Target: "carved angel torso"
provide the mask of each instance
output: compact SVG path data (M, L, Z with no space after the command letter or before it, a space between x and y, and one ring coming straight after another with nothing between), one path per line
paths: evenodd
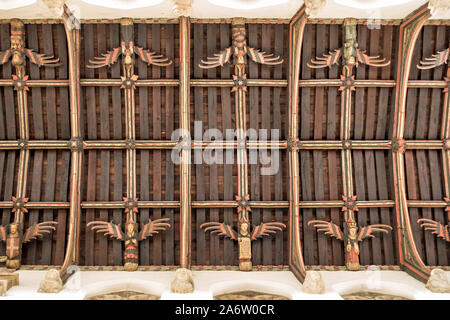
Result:
M382 224L377 224L361 227L358 232L358 229L355 222L351 222L347 223L346 232L342 232L341 228L334 223L320 220L312 220L307 223L316 228L318 232L324 232L324 234L337 239L343 241L346 254L346 265L349 270L359 270L359 242L360 242L368 238L374 238L373 232L379 232L388 233L392 228L391 226Z
M138 243L143 240L165 230L171 226L168 222L170 218L160 218L162 219L151 220L146 224L144 225L139 233L137 231L137 225L134 221L130 221L125 224L125 232L122 231L120 224L114 224L113 222L97 221L88 222L87 226L93 230L124 242L125 249L124 254L124 266L127 271L133 271L137 269L139 260Z
M16 269L20 267L20 260L22 249L22 244L44 236L44 234L49 234L56 229L57 222L53 221L48 222L43 222L33 225L26 229L26 230L23 234L21 231L22 226L17 223L13 223L9 225L5 226L0 226L0 241L5 241L6 243L7 267L10 268Z

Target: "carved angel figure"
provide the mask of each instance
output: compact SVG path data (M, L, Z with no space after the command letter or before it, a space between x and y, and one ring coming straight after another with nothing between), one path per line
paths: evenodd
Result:
M172 60L165 58L161 55L157 55L155 52L151 52L140 47L135 46L133 41L126 42L122 41L120 47L115 48L111 51L107 51L107 53L102 53L101 57L95 57L94 60L89 60L89 65L86 66L89 68L100 68L106 66L110 66L118 61L119 56L123 56L123 60L125 65L133 65L133 60L134 54L137 54L141 60L149 65L153 64L157 66L167 66L172 64Z
M222 236L237 241L239 246L239 269L242 271L252 271L251 252L251 241L264 237L269 237L286 228L286 225L280 222L272 222L262 223L257 226L254 226L250 232L249 227L249 223L245 221L239 224L239 233L234 230L233 227L227 224L218 222L207 222L200 225L200 228L204 228L205 233L206 232L210 231L212 235Z
M447 48L434 54L433 53L431 57L427 57L417 65L418 70L419 69L431 69L439 66L448 63L450 54L450 48Z
M311 63L307 63L307 66L311 68L319 68L330 67L335 64L339 64L339 59L342 55L342 48L339 48L328 54L323 54L322 57L316 57L317 60L311 59ZM391 61L386 61L386 58L380 58L380 56L370 56L366 54L366 51L362 51L358 48L356 48L356 57L351 56L353 59L351 61L357 60L358 63L365 64L370 66L379 67L384 67L389 65ZM355 64L354 62L351 64ZM350 60L350 58L347 59Z
M247 46L245 37L246 35L245 24L233 24L232 29L232 46L227 48L220 52L215 54L211 57L207 57L207 61L201 60L200 68L207 69L218 67L230 62L231 55L234 54L236 64L245 64L244 58L247 54L254 62L267 65L275 65L280 64L284 61L282 58L273 54L268 54L265 52L261 52L261 50L252 48Z
M268 222L266 223L262 223L257 226L253 227L251 232L247 232L248 224L247 223L243 230L240 231L241 235L249 237L251 241L267 236L271 236L277 232L283 230L287 226L280 222ZM227 224L218 222L207 222L200 225L200 228L204 228L205 232L209 231L213 234L219 236L223 236L234 240L238 240L238 234L233 228L233 227ZM241 224L244 225L244 223Z
M358 44L356 40L357 36L356 25L356 19L352 18L348 18L344 20L344 43L343 47L322 55L322 57L316 57L317 60L311 59L311 63L307 63L307 66L311 68L319 68L330 67L335 64L339 64L339 59L342 57L344 61L344 65L357 67L359 63L377 67L384 67L389 65L391 61L386 61L386 58L382 58L379 56L370 56L366 54L366 51L359 50Z
M143 240L171 227L171 226L168 222L170 218L160 218L162 219L151 220L151 218L147 224L146 223L138 234L137 229L137 224L133 221L128 221L125 225L125 232L122 231L120 224L114 224L113 222L97 221L88 222L87 226L93 230L111 237L124 242L125 246L124 257L124 266L126 271L134 271L137 269L139 260L138 249L138 242Z
M371 238L376 237L372 234L375 232L381 232L388 233L392 228L391 226L382 224L374 224L360 228L359 233L356 222L352 221L346 222L346 226L345 233L342 232L340 227L335 224L334 223L320 220L310 220L307 224L317 228L317 232L322 232L331 237L335 237L336 239L344 241L346 256L346 268L353 271L358 271L360 266L359 261L359 252L360 252L358 243L370 237Z
M33 49L25 48L25 44L24 39L25 31L23 22L14 18L11 22L11 46L9 49L0 52L0 64L4 64L12 57L12 65L17 66L24 65L25 61L25 57L29 59L31 63L35 64L40 67L42 66L53 67L57 67L62 65L57 58L34 52Z
M53 221L43 222L35 224L27 228L23 234L22 230L22 226L18 223L12 223L6 226L0 226L0 241L6 241L6 251L7 259L6 264L7 268L14 269L18 269L20 266L20 261L22 249L22 244L26 243L41 237L45 234L49 234L56 229L57 222Z

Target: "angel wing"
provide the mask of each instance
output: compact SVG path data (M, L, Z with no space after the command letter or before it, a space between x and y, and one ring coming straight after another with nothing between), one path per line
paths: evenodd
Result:
M383 232L387 234L390 230L394 230L391 226L382 224L375 224L373 225L365 226L360 229L357 239L359 241L361 241L369 237L374 238L373 232Z
M418 219L417 221L420 225L420 227L424 227L424 230L428 230L433 232L432 233L437 235L437 237L440 237L444 239L449 242L450 242L450 236L449 225L445 226L438 222L430 219L422 218L423 219Z
M35 52L31 49L24 48L24 52L25 54L29 59L32 63L38 65L39 67L43 66L52 67L58 67L62 65L62 63L59 63L59 58L55 58L52 56L48 56L45 54L40 54Z
M222 236L227 237L233 240L237 240L238 236L236 231L229 225L224 223L214 222L207 222L200 225L200 228L204 228L205 233L206 232L212 230L210 234L217 234L218 236Z
M124 240L124 234L120 227L120 224L118 225L111 222L99 221L92 221L87 224L88 227L91 227L92 230L97 232L99 233L104 232L106 236L107 235L108 235L112 238L116 238L118 240Z
M155 52L151 52L142 48L138 47L135 47L135 53L139 56L141 60L149 65L152 64L158 66L167 66L171 65L173 61L161 55L156 55L156 53Z
M329 52L329 54L323 54L323 57L316 57L316 60L312 59L311 60L311 64L307 62L307 66L310 68L319 68L330 67L335 64L338 64L338 61L341 55L341 49L337 49L332 52Z
M9 59L11 55L11 51L12 50L8 49L4 51L1 51L0 54L0 65L6 63Z
M389 65L391 61L386 61L386 58L380 58L380 56L368 56L365 52L367 51L362 51L359 49L356 50L358 62L364 64L371 66L378 67L384 67Z
M118 57L122 54L121 49L121 47L117 47L112 50L113 51L108 51L106 54L104 53L101 54L101 57L94 57L94 60L89 60L90 65L89 63L87 66L89 68L98 68L106 66L110 66L118 61Z
M8 227L0 226L0 241L6 241L7 236L6 232L6 228Z
M262 223L254 228L252 232L251 239L252 240L266 236L270 236L278 231L282 231L286 226L285 224L278 222L269 222L267 223Z
M199 64L199 67L203 69L207 69L214 68L219 66L223 66L224 64L229 62L232 53L232 49L233 48L229 47L224 50L217 54L216 55L215 53L213 57L207 57L207 61L201 60L201 64Z
M55 225L57 225L57 222L53 221L48 221L50 222L43 222L30 226L25 232L23 236L23 242L25 243L35 239L38 237L42 237L45 233L49 234L53 231L56 230Z
M273 52L270 54L266 54L266 53L256 49L248 47L247 54L254 62L267 65L275 65L283 63L284 60L279 56L274 56Z
M307 225L311 225L316 228L318 232L324 232L324 234L331 236L329 237L334 237L339 240L343 240L343 235L341 230L340 227L333 223L325 221L319 220L310 220Z
M151 220L146 224L144 226L140 232L138 236L138 240L143 240L154 235L155 234L159 233L159 231L163 231L167 228L170 228L171 226L167 221L171 220L168 218L160 218L162 219Z
M447 63L450 53L450 48L446 49L438 52L430 57L425 58L425 60L420 62L417 66L418 69L431 69L433 68Z

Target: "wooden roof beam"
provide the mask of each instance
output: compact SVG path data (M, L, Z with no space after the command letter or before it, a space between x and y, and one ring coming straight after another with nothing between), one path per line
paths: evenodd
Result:
M289 66L288 91L289 102L288 111L289 135L288 139L294 144L298 142L299 106L299 90L300 70L301 54L304 30L308 18L305 5L303 5L290 22L289 37ZM289 265L293 273L302 284L305 279L306 273L302 251L300 231L300 171L299 155L296 149L291 148L288 153L289 183Z
M70 203L69 214L69 225L67 245L63 265L60 271L60 275L62 279L66 278L67 269L70 265L78 262L79 252L80 215L81 209L80 205L81 199L81 170L82 166L83 152L80 148L81 136L81 129L80 124L81 118L80 95L80 76L79 72L80 68L80 23L67 6L68 5L64 5L63 10L63 21L67 39L69 67L70 116L71 136L71 157L70 180L70 188L69 199Z
M396 206L397 238L398 245L399 263L404 270L417 279L424 282L428 280L430 271L424 264L420 257L415 244L410 223L406 191L404 160L404 148L401 147L403 140L406 110L406 100L412 55L417 38L422 27L425 22L431 15L429 10L425 4L409 16L403 21L399 28L397 67L395 77L396 85L395 89L394 112L394 118L392 138L401 146L392 152L393 167L394 187Z

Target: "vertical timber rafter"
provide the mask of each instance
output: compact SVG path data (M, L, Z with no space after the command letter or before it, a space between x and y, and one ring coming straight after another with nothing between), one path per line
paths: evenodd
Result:
M443 116L441 132L441 139L443 140L443 144L444 148L442 152L443 165L444 183L444 187L445 199L450 199L450 88L449 90L450 82L450 66L448 66L446 75L447 87L444 91ZM448 224L450 224L450 210L448 213ZM450 200L447 201L450 202Z
M406 98L409 74L411 66L412 55L417 38L424 23L431 15L429 9L424 5L409 16L405 20L400 26L397 63L397 67L395 79L396 83L394 106L394 118L392 138L392 150L394 186L396 209L396 215L398 235L399 265L414 277L421 281L428 280L430 272L421 259L418 252L413 238L407 202L404 161L404 140L403 140L405 121L406 107Z
M12 57L11 62L15 69L15 73L12 77L14 89L17 93L17 110L19 121L19 137L18 146L20 150L16 194L12 198L13 203L14 221L8 226L8 235L3 228L1 240L6 241L6 256L7 254L6 267L13 269L17 269L21 266L22 244L32 240L37 237L56 229L54 226L58 222L51 221L38 223L34 223L24 231L24 214L27 210L24 204L29 200L26 197L27 180L30 152L28 146L29 135L27 91L29 91L27 84L29 76L25 75L26 69L26 57L30 62L39 66L60 66L59 59L54 59L43 54L36 53L31 49L25 48L25 30L24 23L18 19L12 19L10 23L11 25L11 47L5 51L0 53L2 57L1 64L5 63Z
M181 152L180 175L180 218L181 222L180 235L180 266L186 268L190 268L191 260L191 149L182 147ZM182 134L181 139L189 139L190 117L190 28L190 21L189 17L182 16L179 18L180 38L180 127Z
M148 219L139 230L137 225L138 201L136 191L136 155L135 124L135 98L136 82L138 77L134 72L134 64L136 54L144 63L160 66L167 66L173 63L171 60L148 50L134 45L133 36L133 20L130 18L122 18L120 22L120 34L121 42L120 46L89 61L88 68L101 68L106 66L110 66L118 61L120 56L122 57L121 62L123 73L121 80L121 89L123 89L125 105L125 117L126 139L125 143L126 153L127 182L126 193L127 197L123 197L123 205L126 216L126 222L123 231L120 225L112 222L100 221L90 221L87 226L98 232L102 232L111 237L124 242L125 247L123 257L125 271L136 271L139 265L139 242L144 240L170 227L169 218L162 218L154 220Z
M357 200L354 194L352 167L352 157L350 145L348 143L351 137L352 92L356 88L351 84L354 80L353 69L355 61L351 59L354 53L352 52L355 48L354 43L356 43L356 19L351 18L349 19L344 19L343 28L344 26L344 57L345 63L342 70L341 80L345 83L340 87L341 95L341 122L340 137L343 142L343 148L341 152L343 187L343 199L346 203ZM354 213L357 209L351 206L347 206L345 211L344 228L348 230L350 225L356 226L356 221ZM359 270L359 261L358 263L348 256L350 255L345 245L346 251L346 265L349 270Z
M234 18L232 21L232 46L225 49L212 57L208 57L206 61L201 60L200 68L207 69L218 67L230 62L231 56L233 56L234 72L233 79L234 85L231 92L235 92L235 105L236 123L238 187L238 193L236 197L238 215L238 232L235 231L232 226L224 223L216 222L207 222L200 225L201 228L205 227L204 232L210 231L220 236L228 237L238 242L239 250L239 269L243 271L252 271L252 249L251 242L259 238L271 236L278 231L282 231L286 226L280 222L264 222L256 226L251 227L249 216L251 210L250 203L250 196L248 193L248 171L247 150L248 148L246 126L246 105L247 77L245 73L245 69L247 64L246 55L248 55L254 62L269 65L276 65L284 62L279 56L275 56L247 46L246 37L245 18Z
M344 202L342 209L344 213L344 228L343 233L340 227L331 222L320 220L312 220L308 221L308 225L312 224L316 228L318 232L331 231L324 233L340 240L344 241L345 253L345 265L348 270L356 271L360 270L360 262L359 257L360 253L359 242L370 237L374 237L373 232L380 232L388 233L393 228L385 224L377 224L362 226L358 226L355 217L355 212L359 210L354 193L352 157L351 125L352 105L352 91L355 91L355 82L353 70L361 64L366 64L375 67L385 67L391 63L384 58L372 57L367 55L358 48L357 37L357 20L354 18L346 18L343 23L344 31L344 45L342 49L335 50L335 54L334 59L325 60L319 57L317 61L312 60L308 67L313 68L322 68L336 63L342 52L342 56L344 63L340 79L341 83L339 90L341 93L341 121L340 136L342 149L341 153L343 186L343 193L342 197Z
M71 150L70 192L69 227L68 241L66 249L65 258L60 273L61 278L64 279L69 265L78 262L79 252L79 237L80 225L81 203L81 173L83 153L81 131L80 123L81 119L80 96L80 77L79 73L80 61L80 23L67 6L64 6L63 18L67 41L69 64L69 80L70 102L70 114L71 136L70 146Z
M289 173L289 236L289 264L292 271L302 284L306 275L301 246L300 225L300 198L299 200L300 191L299 158L298 149L294 146L288 149ZM288 115L289 127L289 140L291 145L298 142L298 132L299 114L298 110L299 100L299 82L300 72L301 50L302 46L304 29L307 21L306 7L304 5L295 16L290 23L289 58L289 77L288 81L289 95L289 111Z
M12 78L16 80L15 90L17 91L17 107L19 119L19 139L23 141L18 143L23 145L20 150L17 185L15 198L22 203L25 200L29 153L29 149L26 147L26 143L29 138L28 113L27 93L28 89L23 83L28 77L25 74L25 62L23 59L23 63L15 64L16 75ZM11 31L12 37L22 37L22 41L24 41L25 35L25 31L23 22L17 19L11 20ZM23 215L25 211L24 208L18 207L15 211L14 222L20 225L23 224Z
M240 270L248 271L252 269L251 252L251 244L250 239L243 233L248 231L250 224L248 214L249 208L246 204L250 198L248 192L248 166L246 144L246 96L247 88L241 85L237 85L234 89L235 93L236 136L238 145L237 152L238 188L238 194L235 199L242 204L238 209L239 213L238 233L239 253L239 266ZM246 67L245 52L241 42L245 42L246 35L245 26L245 22L243 18L236 18L232 20L232 26L233 42L235 46L234 79L242 82L246 79L245 68Z

